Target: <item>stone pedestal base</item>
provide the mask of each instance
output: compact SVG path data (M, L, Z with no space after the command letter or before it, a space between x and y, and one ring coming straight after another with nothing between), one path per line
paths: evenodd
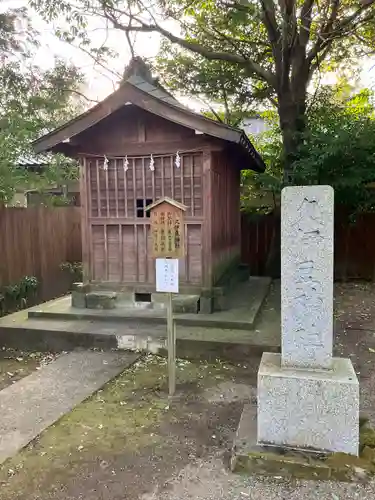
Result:
M286 369L281 367L281 355L264 352L258 372L258 407L257 430L258 443L268 445L329 452L342 452L358 456L359 448L359 384L350 359L333 358L332 370L328 371Z

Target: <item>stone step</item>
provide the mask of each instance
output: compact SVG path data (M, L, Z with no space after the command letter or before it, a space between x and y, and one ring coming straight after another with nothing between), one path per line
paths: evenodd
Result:
M82 319L68 320L29 318L22 312L7 318L7 323L0 319L0 344L5 347L23 350L56 352L72 350L76 348L93 348L109 351L120 349L135 351L145 351L165 355L167 347L166 338L166 326L159 324L150 326L133 323L106 322ZM228 329L178 326L177 331L177 356L182 358L211 360L216 359L222 359L239 362L246 361L252 356L258 356L265 352L280 352L280 337L279 332L265 331L226 330Z

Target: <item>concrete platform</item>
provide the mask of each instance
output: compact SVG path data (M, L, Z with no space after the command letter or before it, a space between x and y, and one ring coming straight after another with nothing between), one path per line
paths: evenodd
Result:
M248 281L240 283L233 289L227 298L228 310L216 312L210 314L174 313L177 326L190 326L226 329L251 330L254 326L256 320L270 287L271 279L262 277L251 277ZM71 295L29 309L29 318L72 320L78 319L133 323L149 325L166 325L166 312L162 307L152 308L138 307L128 302L118 303L115 309L88 309L71 307Z
M93 316L67 311L69 299L65 297L5 317L0 319L0 345L15 348L48 351L70 350L76 347L110 349L117 348L140 349L152 352L164 353L166 346L166 327L165 318L156 322L151 319L141 321L135 317L128 321L126 316L106 317L107 311L89 311ZM266 352L280 352L280 293L279 286L272 287L260 312L260 305L252 328L246 323L247 329L233 328L221 328L219 323L201 326L193 322L192 326L182 324L177 320L177 355L181 357L208 359L220 358L234 360L245 360L251 355L257 355ZM200 320L203 315L191 315ZM34 314L42 309L45 314Z

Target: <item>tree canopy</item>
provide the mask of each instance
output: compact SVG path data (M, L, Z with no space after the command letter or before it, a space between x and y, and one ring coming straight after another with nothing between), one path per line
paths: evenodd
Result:
M315 97L309 104L307 114L307 126L303 134L294 168L294 184L331 184L335 190L335 200L337 204L346 206L351 213L375 210L375 127L374 94L367 89L355 92L347 86L321 88ZM264 209L273 208L267 204L273 199L264 193L272 193L277 197L282 185L282 160L281 135L277 123L269 112L270 130L258 138L257 147L262 153L268 166L266 173L256 176L250 172L243 173L243 208L251 210L255 198L264 196ZM262 206L262 200L257 205Z
M51 161L51 166L44 171L43 177L30 174L26 170L17 168L18 156L31 153L31 141L41 134L50 130L72 117L82 107L78 96L83 77L77 68L57 59L53 68L43 71L32 62L38 47L38 35L31 25L25 8L0 13L0 203L9 201L18 185L32 182L34 185L47 183L52 181L57 182L67 176L76 175L67 162L58 157Z
M155 3L147 0L78 0L73 4L67 0L32 0L33 5L48 19L55 19L62 13L69 23L71 29L64 31L65 36L77 39L87 47L89 43L87 33L87 20L89 16L98 16L104 19L111 27L121 31L130 39L132 35L142 32L160 33L170 50L169 64L164 69L173 83L176 54L185 69L185 77L193 91L199 77L204 77L200 83L208 89L207 96L213 95L212 89L216 89L215 94L222 100L222 87L228 84L228 78L220 76L234 73L227 95L245 106L255 95L272 101L277 108L283 142L285 176L287 181L295 161L298 148L305 125L307 90L316 73L325 67L333 68L343 63L359 58L372 49L374 37L374 0L268 0L159 0ZM235 90L240 89L241 98Z

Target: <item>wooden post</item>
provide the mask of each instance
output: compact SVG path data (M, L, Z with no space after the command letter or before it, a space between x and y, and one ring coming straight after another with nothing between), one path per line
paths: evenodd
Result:
M178 259L185 256L185 237L184 214L186 210L186 206L169 198L162 198L145 209L150 210L151 222L152 248L152 254L155 259L156 279L156 292L163 292L167 294L167 332L168 366L169 397L173 397L176 389L176 324L173 318L173 312L172 293L178 293L179 289L178 284L179 278L178 267Z
M173 314L172 293L168 293L167 306L167 337L168 359L168 371L169 393L169 397L172 397L174 395L176 387L176 327L175 323L173 319Z

